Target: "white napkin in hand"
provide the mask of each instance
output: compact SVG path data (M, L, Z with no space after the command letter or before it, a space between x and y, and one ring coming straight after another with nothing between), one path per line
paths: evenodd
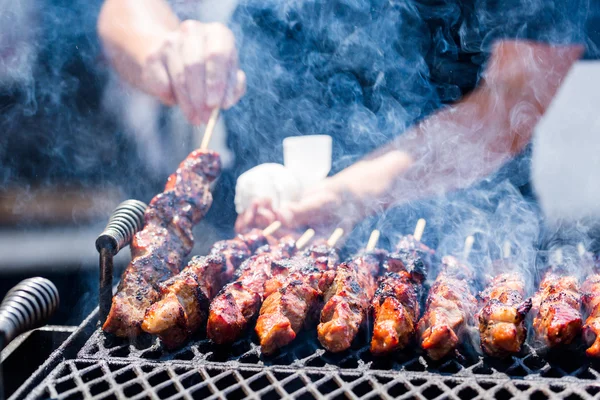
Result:
M291 171L281 164L271 163L265 163L257 166L243 173L238 179L236 185L235 204L237 213L241 214L251 205L254 200L265 198L271 199L273 208L277 209L287 202L298 199L303 189L300 181Z

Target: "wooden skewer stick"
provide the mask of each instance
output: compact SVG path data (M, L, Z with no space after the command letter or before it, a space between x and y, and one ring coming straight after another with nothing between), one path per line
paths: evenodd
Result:
M296 247L299 251L300 250L312 239L316 232L312 229L308 229L308 230L304 232L301 236L296 242Z
M215 108L212 112L208 122L205 129L203 138L202 140L200 149L204 150L208 149L208 146L210 142L214 129L219 118L220 110L219 108Z
M557 265L559 265L563 263L563 252L561 248L560 248L556 250L555 251L553 255L554 255L554 260Z
M504 242L503 245L502 255L504 259L507 259L511 257L511 244L508 240Z
M343 235L345 231L341 228L336 228L330 237L327 241L327 245L330 247L334 247L335 245L338 241Z
M378 230L373 230L370 236L366 247L366 251L370 251L374 250L379 240L380 236L380 231Z
M426 220L422 218L417 221L417 222L413 236L416 241L421 241L422 236L426 225Z
M581 257L583 257L585 255L586 251L585 245L584 244L580 242L577 246L578 255Z
M275 221L272 223L262 231L263 235L267 236L272 234L278 230L282 225L283 224L279 221Z
M474 237L471 235L469 235L465 240L463 254L463 260L467 260L469 256L473 246L474 242Z

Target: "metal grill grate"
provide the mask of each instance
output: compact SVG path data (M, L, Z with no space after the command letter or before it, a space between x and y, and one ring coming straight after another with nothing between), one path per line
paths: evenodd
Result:
M256 337L245 338L229 346L219 347L206 339L200 339L175 352L168 352L161 346L159 341L146 337L133 343L106 336L98 329L78 354L79 359L115 359L186 362L196 365L206 363L225 363L230 366L254 365L259 366L273 366L314 367L328 369L343 369L365 371L373 370L419 372L463 376L488 377L493 376L519 378L527 377L550 378L561 378L566 377L579 380L600 380L600 362L586 358L582 350L575 347L570 350L542 355L530 346L526 347L521 355L504 360L482 357L476 354L466 357L454 357L438 362L433 362L422 355L422 353L409 350L389 357L376 357L370 354L365 334L349 351L338 354L330 353L321 348L314 329L300 334L293 344L283 349L278 355L270 357L263 356Z
M331 354L320 348L314 329L299 335L294 344L273 357L262 357L256 338L251 336L227 347L218 347L202 338L175 352L166 352L157 340L145 336L133 343L106 336L96 327L97 310L80 327L30 380L15 398L40 399L185 399L208 398L235 399L247 398L356 399L493 399L504 400L515 398L538 400L549 398L600 399L600 363L585 358L581 350L576 348L566 352L541 355L529 346L521 356L502 361L479 357L453 358L434 364L417 352L407 352L384 358L375 358L369 354L365 332L353 348L342 354Z
M245 398L276 399L290 397L305 399L333 398L364 399L434 399L439 398L462 399L488 398L502 400L512 398L544 399L548 398L591 399L600 393L600 385L591 381L577 384L569 380L553 378L512 380L508 378L490 377L445 376L428 373L381 371L356 371L349 370L329 371L319 368L261 367L255 366L199 365L195 366L188 363L161 363L94 360L72 360L61 363L29 398L84 399L116 399L121 398L144 399L184 399L215 398L238 399Z

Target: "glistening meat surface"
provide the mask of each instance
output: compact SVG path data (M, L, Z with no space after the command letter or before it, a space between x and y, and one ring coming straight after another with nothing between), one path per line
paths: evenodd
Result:
M319 342L330 352L339 352L348 349L367 317L369 309L370 301L376 289L376 276L378 275L381 263L385 256L385 252L369 252L358 256L349 262L340 264L337 269L336 275L331 286L326 290L324 298L325 304L321 312L320 323L317 328Z
M337 251L325 245L318 245L310 248L304 255L294 257L287 262L285 275L281 274L275 279L271 279L271 293L265 300L262 305L255 329L260 341L262 352L266 354L271 354L281 347L288 344L293 340L315 311L323 292L331 283L335 275L335 267L338 261Z
M192 249L193 243L192 229L206 214L212 202L209 185L220 174L220 160L218 155L211 151L198 150L191 153L179 166L176 172L170 176L163 192L152 199L145 213L145 224L143 229L134 236L131 245L132 260L124 272L117 291L113 299L111 309L103 327L105 331L123 337L140 335L142 322L147 308L161 297L158 284L178 272L184 259Z
M552 347L571 343L580 332L582 327L581 302L581 297L577 278L569 275L562 275L551 270L547 273L542 281L538 292L533 300L535 315L533 322L533 326L537 339L547 346Z
M531 299L525 299L526 284L524 275L509 266L505 266L505 269L514 271L496 275L489 283L484 291L480 293L480 302L481 308L478 314L481 348L487 355L498 357L505 357L519 352L526 338L527 330L525 323L525 318L532 306Z
M447 256L442 259L441 269L435 282L431 288L427 299L425 313L418 323L417 330L420 337L420 345L432 359L437 360L443 358L456 348L467 326L471 324L477 308L477 301L471 292L473 275L469 267L461 263L455 257Z
M247 235L228 240L215 243L208 257L194 257L182 272L160 285L161 299L152 305L146 312L142 326L143 330L149 333L158 335L167 347L174 348L182 344L206 322L210 302L223 285L231 279L234 272L243 260L249 257L255 248L266 242L266 238L258 231L253 231Z
M284 237L277 244L268 247L245 261L236 275L236 280L226 285L219 293L211 303L207 325L207 336L217 344L231 343L240 337L246 330L249 324L256 318L261 307L265 291L265 284L272 276L272 263L290 257L295 249L295 240L291 237Z

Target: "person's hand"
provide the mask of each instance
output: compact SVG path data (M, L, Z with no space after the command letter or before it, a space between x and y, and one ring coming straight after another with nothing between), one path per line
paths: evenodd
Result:
M245 233L254 228L263 229L279 218L273 209L271 200L267 198L264 198L253 201L252 203L243 213L239 214L235 224L235 229L237 233Z
M277 220L281 221L284 227L297 230L310 227L322 231L328 231L335 227L341 227L345 229L351 229L363 216L362 211L350 195L334 185L329 178L318 185L305 192L298 201L287 203L277 210L273 209L270 200L264 199L256 201L245 212L238 216L235 228L237 232L245 232L254 227L263 228Z
M147 92L157 97L164 103L169 105L176 104L180 106L187 119L194 124L206 123L213 109L218 107L227 109L237 103L246 90L246 77L243 71L239 70L234 35L226 26L218 23L207 24L191 20L181 22L178 29L167 34L164 39L146 59L142 68L142 77L143 85Z

